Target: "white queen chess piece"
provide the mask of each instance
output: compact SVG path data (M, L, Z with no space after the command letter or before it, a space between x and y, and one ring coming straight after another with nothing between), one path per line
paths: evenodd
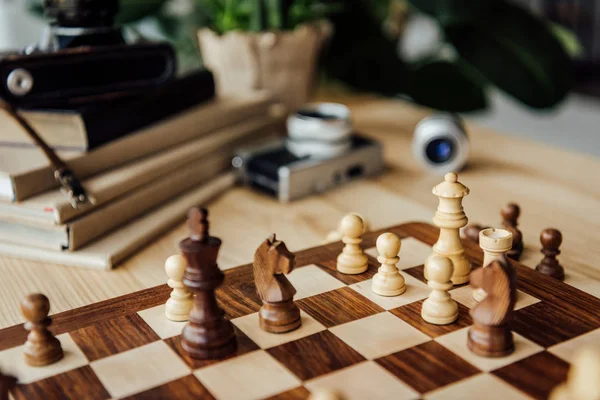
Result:
M397 296L405 292L406 288L404 277L400 273L396 265L400 259L398 256L401 248L401 241L398 236L392 233L384 233L379 236L376 242L377 251L379 252L378 261L382 264L372 279L372 291L377 294L383 296Z
M429 279L427 283L432 290L428 297L424 302L422 306L421 315L426 322L437 325L445 325L454 322L458 317L458 304L453 300L448 292L453 286L451 279L453 272L453 265L451 261L448 257L438 256L431 256L428 261L428 267Z

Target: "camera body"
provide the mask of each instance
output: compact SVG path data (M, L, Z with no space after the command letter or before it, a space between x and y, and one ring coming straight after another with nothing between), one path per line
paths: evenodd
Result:
M425 118L418 123L415 129L412 144L412 150L415 157L420 164L438 174L442 175L448 172L456 172L462 169L468 160L469 150L469 141L461 119L457 115L440 113Z
M19 108L60 108L65 105L74 103L79 104L111 98L130 91L159 86L173 77L176 71L175 53L169 44L126 44L120 28L114 24L119 4L118 0L44 0L44 7L47 15L54 19L49 26L41 42L22 51L0 55L0 97Z

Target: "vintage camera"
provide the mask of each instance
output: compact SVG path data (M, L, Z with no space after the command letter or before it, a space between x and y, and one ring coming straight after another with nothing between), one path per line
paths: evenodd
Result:
M468 160L469 148L469 142L463 122L458 115L451 114L440 113L425 118L418 123L415 129L413 138L412 147L413 155L422 165L436 173L442 175L448 172L455 172L461 170Z
M322 192L360 177L372 176L382 171L384 166L382 146L374 140L353 133L349 110L341 104L323 103L307 106L290 116L287 121L288 137L283 139L275 139L250 148L240 149L232 162L243 182L277 198L282 202L292 201L314 193Z
M96 101L100 98L112 98L119 93L127 93L133 90L159 86L174 76L176 69L175 53L169 44L126 44L120 28L114 24L119 7L119 0L44 0L45 13L53 19L40 43L19 52L2 54L0 60L0 97L17 107L30 108L59 107L64 103Z

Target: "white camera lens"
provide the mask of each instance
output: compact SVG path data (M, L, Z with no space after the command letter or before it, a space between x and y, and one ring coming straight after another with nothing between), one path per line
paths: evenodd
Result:
M412 146L413 153L415 157L422 165L438 174L444 174L448 172L458 171L462 169L467 162L469 150L469 141L461 119L457 115L449 114L436 114L424 119L416 126L413 139Z

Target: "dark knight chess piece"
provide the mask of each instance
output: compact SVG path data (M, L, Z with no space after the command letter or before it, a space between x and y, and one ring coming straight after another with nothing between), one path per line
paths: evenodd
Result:
M194 294L192 309L189 316L189 322L183 328L181 346L193 359L209 359L222 358L236 351L237 343L232 323L225 318L223 310L219 306L216 299L215 290L223 283L224 277L216 262L221 243L220 239L209 235L208 213L206 209L192 208L188 214L188 226L190 230L190 237L180 242L179 247L188 264L186 268L183 280L184 285Z
M301 323L300 310L293 300L296 290L285 276L291 272L295 265L295 256L286 247L284 242L276 240L274 233L262 243L255 252L253 266L255 285L259 296L263 303L259 313L259 322L261 329L271 333L282 333L291 331L300 327Z
M558 230L549 228L541 231L540 239L542 246L541 252L544 254L544 257L536 267L536 270L541 273L559 280L564 280L564 269L556 258L561 252L559 248L562 243L562 233Z
M512 317L516 298L516 272L503 255L501 258L490 263L487 267L474 270L471 274L470 279L471 285L475 288L482 288L488 295L476 306L470 312L474 323L468 333L468 348L478 355L486 357L499 357L511 354L514 350L513 336L508 325Z
M507 251L507 256L510 258L518 261L523 251L524 246L522 232L518 228L518 219L520 215L520 207L514 203L510 203L501 209L502 223L504 228L512 233L513 237L513 244L511 250Z

